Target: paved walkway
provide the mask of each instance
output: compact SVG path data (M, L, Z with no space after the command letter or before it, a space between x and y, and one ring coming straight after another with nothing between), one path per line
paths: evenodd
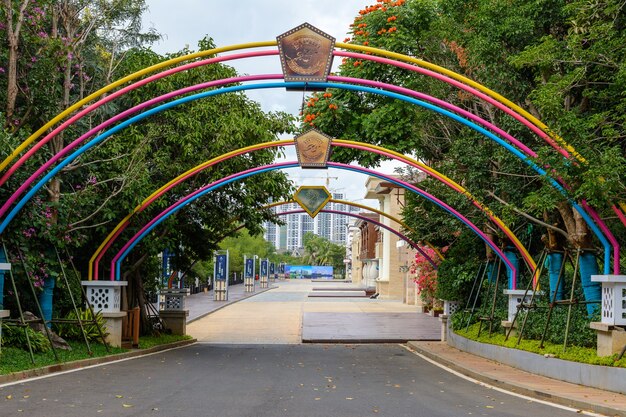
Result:
M240 300L253 296L268 290L259 288L258 281L254 293L245 293L245 289L243 284L240 284L229 286L228 301L214 301L214 295L213 290L209 291L206 293L199 293L191 295L185 298L185 305L189 312L187 323L192 322Z
M381 324L393 316L399 317L400 323L413 323L421 318L439 332L439 320L417 313L415 307L396 302L363 298L309 298L308 293L320 285L306 281L277 281L270 290L259 294L259 288L253 296L233 305L227 309L216 311L245 297L242 285L232 286L228 302L212 302L212 294L197 294L188 298L190 313L188 332L202 342L215 343L226 343L297 344L307 337L312 341L317 339L306 335L322 333L331 339L334 335L359 334L364 330L355 326L381 330L375 323L377 318ZM424 341L411 341L408 347L436 362L451 368L462 374L494 386L532 397L609 416L626 416L626 395L619 394L564 382L532 374L457 350L442 342ZM373 341L376 336L370 333L367 341Z
M358 343L405 342L409 340L440 340L440 323L438 319L418 312L417 308L395 301L377 299L334 296L326 297L308 297L321 285L307 280L292 280L273 283L270 290L218 311L203 319L194 319L203 315L202 310L214 309L224 306L225 302L207 301L213 299L211 294L189 296L190 322L186 331L198 340L213 343L260 344L298 344L303 342L332 343ZM230 300L239 299L242 289L233 286L229 295ZM334 294L342 295L343 291Z

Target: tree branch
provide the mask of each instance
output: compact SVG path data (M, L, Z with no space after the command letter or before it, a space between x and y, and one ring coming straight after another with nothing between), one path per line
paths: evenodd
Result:
M512 209L518 214L535 223L559 233L568 239L569 239L569 235L563 230L559 228L542 221L518 209L509 203L503 200L490 191L488 191L488 194L502 204Z
M86 217L80 220L69 225L72 230L76 230L75 226L79 224L83 223L91 219L105 207L109 201L120 193L124 187L126 179L122 179L122 184L101 203L99 207Z

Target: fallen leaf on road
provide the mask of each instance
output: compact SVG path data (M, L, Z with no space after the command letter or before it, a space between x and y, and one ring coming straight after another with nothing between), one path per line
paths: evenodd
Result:
M12 395L8 395L7 394L6 399L11 400L12 399Z
M129 404L123 404L124 409L125 408L130 408L134 406L130 404Z

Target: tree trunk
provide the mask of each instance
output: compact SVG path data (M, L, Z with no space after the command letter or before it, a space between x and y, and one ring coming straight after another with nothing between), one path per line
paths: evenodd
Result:
M17 83L17 68L18 46L18 39L12 34L8 34L9 54L7 70L7 94L6 115L5 126L9 128L15 125L13 121L18 90Z
M7 101L5 109L6 112L5 127L15 126L13 119L14 117L18 91L17 80L17 66L19 50L19 38L25 9L30 0L23 0L16 18L14 22L14 14L12 0L4 0L4 6L7 17L6 26L8 49L7 78Z

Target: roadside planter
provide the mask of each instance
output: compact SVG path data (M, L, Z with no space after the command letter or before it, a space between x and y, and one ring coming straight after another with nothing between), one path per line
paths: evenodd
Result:
M127 281L90 280L92 281L81 281L82 286L84 287L87 300L92 307L95 313L101 312L104 319L108 335L105 339L111 346L120 347L122 343L122 323L123 319L128 314L124 311L121 311L121 288L128 285Z
M590 322L590 327L596 331L597 339L597 352L598 356L609 356L616 353L619 353L626 344L626 332L623 327L626 326L626 275L593 275L590 281L602 283L601 318L601 322Z
M626 394L626 368L592 365L559 359L517 349L510 348L474 341L457 334L450 330L448 337L448 345L465 352L485 358L523 370L532 374L544 376L580 385Z
M168 289L170 288L160 290L159 314L165 325L165 327L171 330L173 334L182 335L186 334L186 321L190 311L185 309L185 297L189 295L189 289Z

